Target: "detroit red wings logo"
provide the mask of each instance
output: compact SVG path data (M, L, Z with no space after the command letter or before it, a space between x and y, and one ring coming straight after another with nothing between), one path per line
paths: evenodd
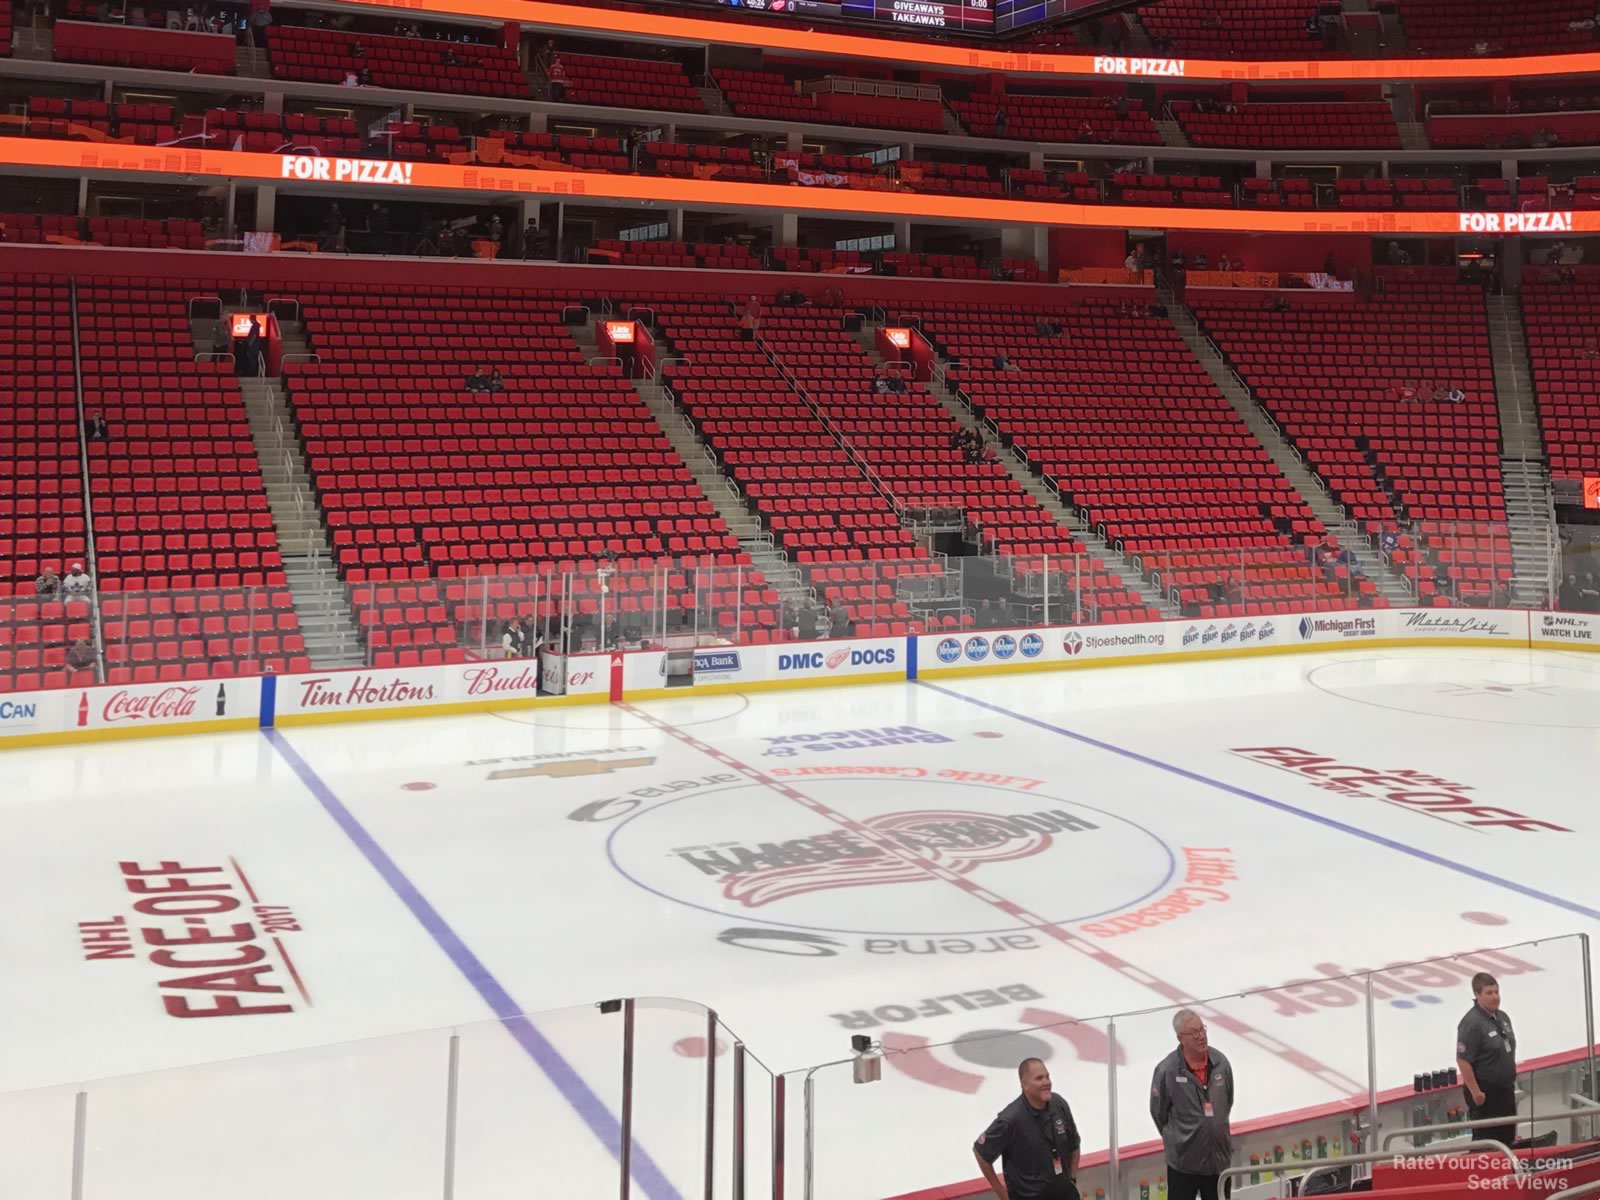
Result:
M750 846L722 845L714 849L677 852L704 872L722 877L724 897L747 908L757 908L803 894L836 889L919 882L930 878L929 866L966 876L982 865L1028 858L1051 848L1054 834L1095 828L1090 822L1061 810L1012 815L952 810L887 813L862 819L857 828L812 837Z

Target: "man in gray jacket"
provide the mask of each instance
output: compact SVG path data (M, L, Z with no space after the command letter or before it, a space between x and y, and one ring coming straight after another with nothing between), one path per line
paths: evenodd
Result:
M1233 1070L1224 1055L1209 1046L1204 1021L1190 1009L1180 1009L1172 1019L1179 1046L1157 1066L1152 1081L1150 1113L1164 1141L1170 1200L1218 1200L1218 1175L1231 1164L1230 1114L1234 1098Z

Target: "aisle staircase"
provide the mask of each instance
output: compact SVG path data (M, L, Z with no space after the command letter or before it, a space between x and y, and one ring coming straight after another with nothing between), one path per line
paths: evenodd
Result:
M1486 301L1501 437L1501 465L1512 558L1511 603L1516 607L1544 607L1552 604L1559 556L1559 538L1552 488L1545 462L1545 451L1520 305L1516 296L1488 295Z
M1158 296L1176 330L1259 443L1340 546L1354 552L1364 576L1376 584L1379 592L1394 608L1415 603L1416 596L1410 581L1387 565L1369 537L1351 519L1262 406L1257 403L1251 391L1203 331L1193 313L1179 301L1169 288L1158 288Z
M1021 488L1037 502L1135 595L1170 619L1181 615L1177 606L1163 595L1128 558L1113 548L1093 530L1075 509L1063 502L1058 492L1048 484L1015 447L1005 447L996 427L983 421L948 380L950 362L933 346L935 377L925 385L953 419L965 428L977 430L1002 451L998 460ZM887 362L876 347L876 333L880 326L865 322L857 337L864 350L881 366Z
M677 404L669 388L655 378L629 380L698 485L756 568L779 594L780 599L799 606L813 596L800 571L777 546L769 532L707 448L687 416ZM594 332L596 317L591 316L585 323L571 326L572 335L587 359L602 358Z

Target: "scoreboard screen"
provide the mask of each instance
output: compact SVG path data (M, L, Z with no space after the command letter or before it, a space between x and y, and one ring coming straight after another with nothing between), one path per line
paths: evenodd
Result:
M904 31L926 30L931 36L946 31L970 35L987 35L1010 32L1066 16L1085 16L1126 6L1126 0L1117 3L1110 0L679 0L688 3L712 3L768 16L777 21L838 21L859 26L894 27Z

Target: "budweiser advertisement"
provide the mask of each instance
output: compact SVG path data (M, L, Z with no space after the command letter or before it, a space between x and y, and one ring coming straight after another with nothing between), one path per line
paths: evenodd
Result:
M540 663L532 659L475 662L435 667L366 669L317 672L281 677L276 683L276 715L279 723L290 724L373 710L429 711L437 708L467 704L507 705L538 700L542 693ZM573 667L566 682L566 694L608 694L605 672L589 667Z

